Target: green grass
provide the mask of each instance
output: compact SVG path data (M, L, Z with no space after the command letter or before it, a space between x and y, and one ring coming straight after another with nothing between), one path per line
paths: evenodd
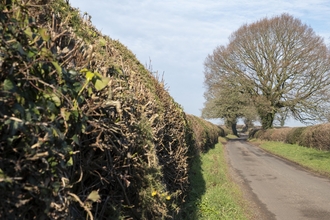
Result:
M274 154L295 162L300 165L311 170L316 172L330 177L330 151L321 151L316 149L304 147L294 144L286 144L281 142L261 141L252 140L251 143L255 143L257 142L260 147Z
M190 174L191 192L185 207L185 215L183 219L195 219L220 220L218 219L239 220L248 219L245 214L243 198L238 186L230 180L228 173L227 165L222 144L218 143L215 147L204 154L201 154L201 158L195 158L193 162Z
M226 137L226 138L231 139L236 139L237 137L237 136L232 134L228 134Z

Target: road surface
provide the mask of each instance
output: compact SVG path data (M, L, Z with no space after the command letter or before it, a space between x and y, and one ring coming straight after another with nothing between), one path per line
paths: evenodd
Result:
M233 140L227 142L226 149L229 163L236 176L239 180L245 192L249 199L259 211L259 214L255 215L254 219L261 219L269 220L273 219L282 220L330 220L330 180L310 173L292 163L272 155L249 143L244 140Z

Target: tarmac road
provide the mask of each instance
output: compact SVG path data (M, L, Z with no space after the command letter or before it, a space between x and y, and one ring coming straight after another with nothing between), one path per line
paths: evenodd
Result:
M290 162L272 155L257 147L250 144L244 140L233 140L227 142L226 147L228 160L236 176L236 180L240 181L247 197L254 207L257 213L253 219L258 219L269 220L273 219L284 220L330 220L330 180L313 174Z

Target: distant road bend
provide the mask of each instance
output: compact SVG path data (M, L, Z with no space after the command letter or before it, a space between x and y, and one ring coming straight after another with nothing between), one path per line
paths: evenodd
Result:
M282 220L330 220L330 180L310 173L292 163L279 158L268 153L257 147L250 144L243 139L227 141L226 147L229 163L232 168L234 175L241 184L250 201L253 200L254 205L258 213L255 217L255 219L269 220L273 219Z

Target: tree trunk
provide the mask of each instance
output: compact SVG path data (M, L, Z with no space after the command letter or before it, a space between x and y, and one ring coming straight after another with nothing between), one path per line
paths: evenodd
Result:
M273 127L273 123L275 115L275 113L273 112L268 112L261 114L259 113L261 119L262 129L268 129Z
M236 122L231 124L232 131L235 136L238 136L237 129L236 125L238 124Z
M227 128L231 128L232 132L232 134L238 136L236 125L237 125L237 120L235 119L229 119L227 118L225 122L225 124Z

